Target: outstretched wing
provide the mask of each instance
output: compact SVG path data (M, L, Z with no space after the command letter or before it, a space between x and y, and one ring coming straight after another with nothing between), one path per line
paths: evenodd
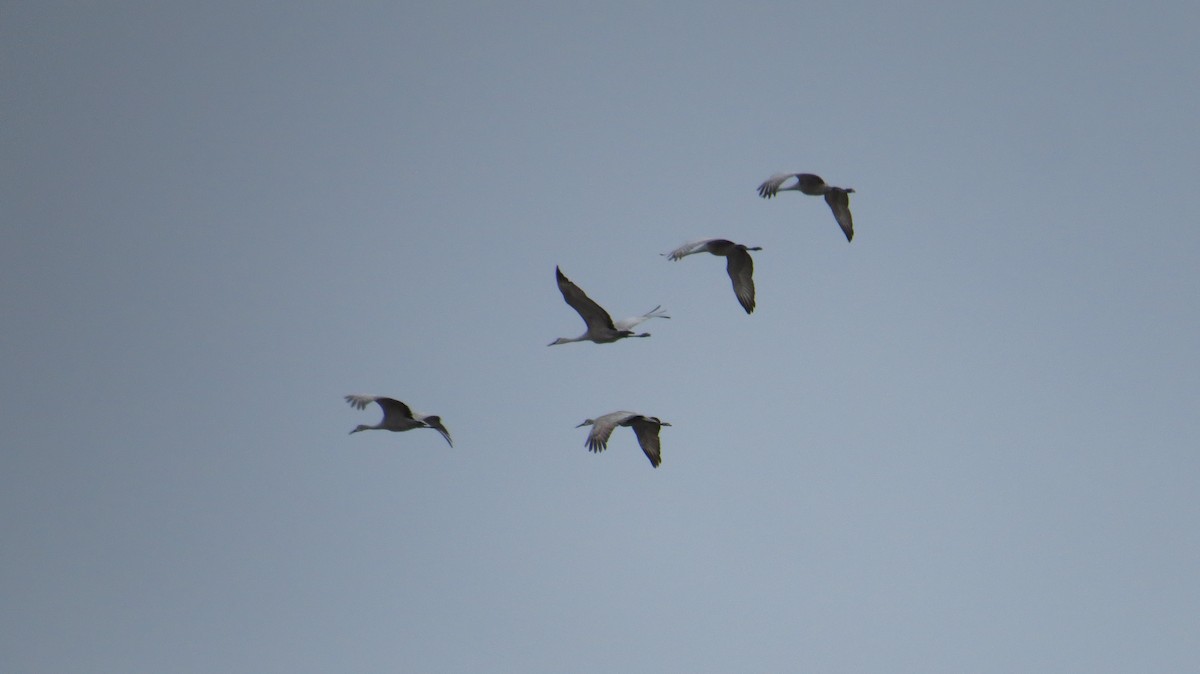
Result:
M731 280L734 292L739 302L748 315L755 310L755 288L753 280L753 262L749 253L744 250L737 250L727 256L727 272Z
M664 254L670 261L677 261L689 255L708 251L710 242L716 241L716 239L703 239L686 243L680 246L669 253Z
M353 407L360 410L365 409L367 405L375 401L375 396L357 395L352 394L344 396L344 399Z
M383 410L385 420L394 418L409 419L413 419L413 414L409 406L402 402L391 398L383 397L376 397L374 402L378 403Z
M798 175L793 173L779 173L772 176L762 183L757 189L759 196L763 198L770 198L776 196L780 188L785 181Z
M350 405L360 410L364 409L372 402L378 403L384 413L385 418L389 417L412 418L412 411L405 403L391 398L385 397L361 395L346 395L344 398Z
M572 282L556 266L556 277L558 286L567 304L577 311L589 329L598 328L612 330L616 329L610 316L603 308L590 298L577 286Z
M414 418L411 409L404 403L392 398L376 396L356 395L348 395L344 398L350 405L358 409L364 409L372 402L376 403L382 408L383 416L382 425L397 427L401 429L412 427Z
M629 331L641 323L651 318L661 318L670 319L670 316L666 315L664 310L658 305L647 313L637 316L625 318L615 322L616 329L623 331Z
M451 447L453 447L453 443L450 435L448 431L441 421L439 416L431 415L423 418L422 421L429 427L438 431Z
M656 420L652 420L639 416L629 423L632 427L638 439L639 444L653 467L657 468L661 463L661 450L659 434L661 426Z
M825 200L831 209L835 218L845 235L848 241L852 241L853 237L853 222L851 213L849 207L849 196L847 192L840 188L834 188L825 194Z
M637 414L624 411L619 411L604 415L594 420L588 436L584 445L592 452L597 453L606 449L608 440L616 426Z

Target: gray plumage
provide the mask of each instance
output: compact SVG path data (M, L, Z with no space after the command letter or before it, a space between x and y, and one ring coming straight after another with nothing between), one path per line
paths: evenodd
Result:
M609 437L617 426L632 427L642 449L655 469L661 464L661 449L659 435L660 427L672 425L657 418L626 411L617 411L592 419L587 419L576 427L593 426L584 444L592 452L597 453L606 449Z
M438 416L415 413L403 402L387 397L360 395L346 395L345 399L351 406L361 410L373 402L379 405L384 415L380 423L374 426L359 424L350 434L366 430L386 430L396 432L401 432L419 428L431 428L437 430L445 439L449 445L453 447L450 435Z
M762 247L750 247L724 239L705 239L684 244L666 255L671 261L677 261L689 255L706 252L727 258L727 272L731 280L735 295L748 315L755 310L755 288L753 280L753 260L747 251L760 251Z
M782 191L796 190L810 196L823 196L848 241L853 240L853 221L849 206L849 194L856 191L852 188L843 188L829 185L818 175L806 173L780 173L772 176L758 187L758 194L764 198L770 198ZM782 186L787 181L794 178L795 182L786 186Z
M661 311L661 306L657 306L649 312L642 315L628 318L614 323L610 315L571 281L556 266L556 278L558 287L566 303L576 311L585 322L586 331L577 338L558 338L548 346L583 341L591 341L598 344L609 343L628 337L650 337L649 333L634 333L632 328L650 318L671 318Z

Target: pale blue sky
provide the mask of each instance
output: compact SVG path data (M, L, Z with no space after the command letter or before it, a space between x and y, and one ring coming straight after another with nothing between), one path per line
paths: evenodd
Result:
M889 3L831 3L419 3L8 3L0 13L0 305L3 309L0 452L0 670L7 672L1081 672L1200 671L1200 207L1193 197L1200 174L1200 64L1194 3ZM663 305L674 318L647 324L652 339L545 347L583 328L554 287L555 264L619 317ZM744 315L717 258L668 263L658 253L705 235L756 245L757 312ZM813 171L855 192L856 240L848 245L821 200L792 193L764 202L755 186L775 171ZM581 420L621 408L663 417L663 467L652 469L625 428L598 457L584 450ZM379 414L346 406L344 393L390 394L443 419L456 439L451 450L435 432L346 434Z

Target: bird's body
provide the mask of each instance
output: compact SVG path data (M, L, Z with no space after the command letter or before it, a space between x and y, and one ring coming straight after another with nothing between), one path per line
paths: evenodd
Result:
M586 331L577 338L557 338L550 346L572 342L589 341L600 344L614 342L627 337L650 337L649 333L634 334L633 328L644 321L654 317L671 318L660 311L661 305L644 314L614 322L609 314L572 282L556 266L556 277L558 286L567 304L579 314L586 324Z
M638 439L639 444L654 468L661 464L661 449L659 435L660 427L672 425L655 417L649 417L629 411L617 411L592 419L587 419L576 427L593 426L584 444L592 452L597 453L606 449L609 437L617 426L632 427Z
M366 430L386 430L398 432L408 431L416 428L431 428L437 430L453 448L453 444L449 432L441 422L440 417L435 415L424 415L414 412L403 402L388 397L358 395L346 395L345 400L352 406L360 410L365 409L367 405L373 402L378 404L383 411L384 416L380 423L374 426L360 425L350 432L351 434Z
M781 191L795 190L811 196L823 196L848 241L853 240L853 220L849 208L849 194L856 191L852 188L843 188L829 185L818 175L806 173L781 173L772 176L758 187L758 194L764 198L774 197ZM784 183L794 178L795 182L784 187Z
M706 239L686 243L666 255L671 261L677 261L689 255L706 252L718 256L727 257L727 272L731 280L736 297L747 314L753 313L755 306L755 288L753 280L753 261L748 251L759 251L762 247L750 247L724 239Z

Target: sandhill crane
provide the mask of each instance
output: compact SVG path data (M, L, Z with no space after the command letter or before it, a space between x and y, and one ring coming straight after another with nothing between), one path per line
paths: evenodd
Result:
M832 212L848 241L853 240L853 223L849 205L849 194L856 191L852 188L844 188L827 185L822 178L814 174L804 173L780 173L772 176L757 188L760 196L764 198L774 197L779 191L796 190L808 195L817 196L823 195ZM796 182L786 187L782 187L783 183L794 177Z
M661 427L672 425L657 418L626 411L617 411L592 419L587 419L576 427L593 426L584 445L592 452L597 453L607 448L607 442L612 432L617 426L632 427L645 454L655 469L661 464L661 453L659 431Z
M591 341L598 344L614 342L625 337L650 337L649 333L635 334L631 329L644 321L654 317L671 318L661 311L660 305L645 314L625 319L614 323L609 314L572 282L556 266L556 277L558 286L567 304L577 311L586 323L586 332L577 338L558 338L548 346L583 341Z
M727 260L727 272L731 280L736 297L748 315L755 310L755 288L753 280L753 260L747 251L760 251L762 247L750 247L724 239L707 239L687 243L665 255L672 261L677 261L689 255L705 252L718 256L724 256Z
M445 439L452 448L453 444L449 433L442 423L439 416L415 413L403 402L387 397L360 395L346 395L345 400L352 406L360 410L365 409L367 405L373 402L377 403L383 411L384 415L382 421L374 426L360 424L354 430L350 431L351 434L366 430L387 430L397 432L407 431L417 428L431 428L437 430Z

